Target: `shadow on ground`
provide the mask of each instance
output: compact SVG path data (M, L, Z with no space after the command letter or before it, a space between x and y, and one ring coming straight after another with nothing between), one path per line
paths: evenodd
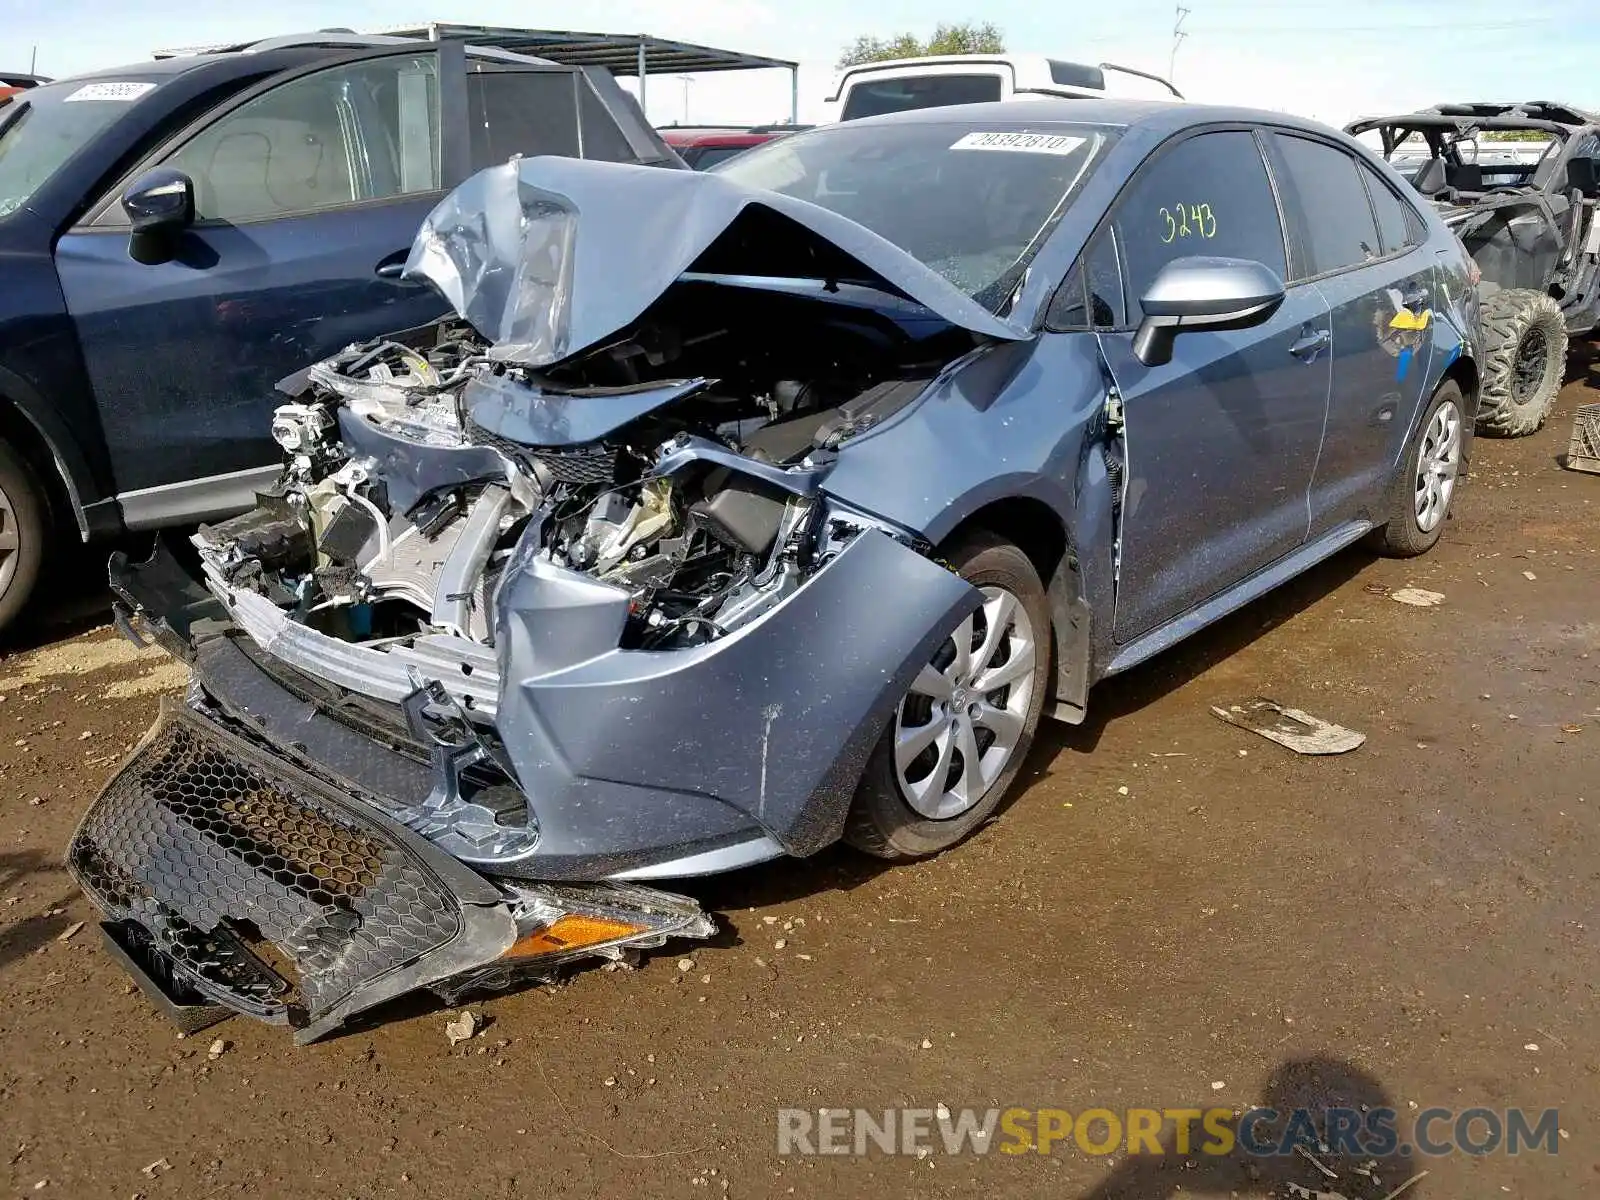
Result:
M119 548L138 560L149 556L153 542L148 536L131 536L114 542L97 542L87 547L65 542L52 550L56 557L19 621L0 635L0 654L22 653L93 630L110 622L112 597L107 585L107 564L111 553Z
M1254 1145L1284 1148L1286 1130L1292 1127L1314 1135L1318 1145L1300 1153L1258 1155L1244 1152L1238 1118L1222 1125L1232 1135L1233 1147L1227 1154L1206 1154L1204 1145L1221 1146L1221 1140L1204 1133L1196 1120L1189 1153L1179 1153L1175 1134L1168 1134L1160 1154L1132 1154L1082 1200L1159 1200L1190 1195L1285 1198L1335 1195L1350 1200L1419 1200L1423 1193L1417 1165L1398 1153L1381 1160L1364 1153L1342 1153L1329 1148L1327 1109L1342 1109L1359 1115L1363 1121L1381 1109L1394 1115L1394 1104L1379 1080L1343 1059L1318 1056L1287 1060L1275 1070L1265 1086L1260 1108L1273 1110L1274 1115L1250 1122L1246 1133ZM1298 1124L1293 1114L1304 1111L1308 1124Z
M39 910L37 914L26 916L0 933L0 971L58 937L69 927L71 920L61 909L76 895L61 863L36 852L0 853L0 889L8 889L31 877L49 877L52 885L60 885L52 898L29 897L30 906Z

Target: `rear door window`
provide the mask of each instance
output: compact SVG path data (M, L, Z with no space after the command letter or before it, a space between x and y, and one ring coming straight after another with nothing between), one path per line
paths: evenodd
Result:
M840 120L849 120L917 109L999 101L1002 97L1002 81L996 73L958 75L930 75L883 79L857 79L850 84Z
M1262 263L1283 277L1286 273L1285 243L1277 206L1255 135L1247 131L1220 131L1195 135L1157 153L1118 200L1113 221L1129 290L1127 307L1137 318L1138 302L1163 267L1176 259L1195 256L1237 257Z
M514 156L552 155L621 162L641 161L617 123L583 73L562 69L532 69L508 64L477 62L470 65L466 83L471 168L475 171L504 163Z
M556 155L576 158L579 152L577 96L573 75L565 71L549 72L492 69L472 69L467 76L467 93L471 165L473 170L504 163L515 155Z
M1384 254L1368 194L1354 156L1326 143L1279 133L1274 138L1282 168L1279 181L1286 213L1290 215L1294 278L1302 279L1360 265Z

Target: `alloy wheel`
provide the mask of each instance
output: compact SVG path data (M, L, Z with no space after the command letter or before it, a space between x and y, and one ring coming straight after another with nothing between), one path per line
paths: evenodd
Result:
M997 586L982 586L982 607L962 621L916 678L895 716L894 764L900 792L908 805L923 817L939 820L954 818L976 806L1007 767L1021 740L1034 687L1034 676L1040 648L1028 614L1016 596Z
M1418 528L1425 533L1430 533L1439 525L1447 513L1460 468L1462 447L1462 417L1455 403L1447 400L1435 410L1421 443L1418 454L1415 497L1415 511Z
M0 487L0 596L10 587L16 575L21 546L19 527L13 503L4 490Z

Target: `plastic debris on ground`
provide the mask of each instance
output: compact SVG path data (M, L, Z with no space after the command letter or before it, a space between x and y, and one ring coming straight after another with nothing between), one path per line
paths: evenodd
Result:
M1223 707L1213 706L1212 711L1220 720L1250 731L1303 755L1326 755L1341 754L1355 749L1365 742L1366 735L1329 722L1300 710L1285 707L1272 700L1260 697Z
M1441 593L1418 588L1409 587L1396 590L1390 594L1389 598L1401 603L1416 607L1434 607L1443 603L1445 596Z

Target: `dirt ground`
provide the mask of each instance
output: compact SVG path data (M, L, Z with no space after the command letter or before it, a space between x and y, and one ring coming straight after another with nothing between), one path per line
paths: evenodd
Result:
M0 662L0 1181L11 1196L144 1198L878 1195L1111 1197L1336 1195L1377 1200L1425 1168L1405 1200L1515 1195L1543 1200L1600 1195L1600 555L1600 478L1559 470L1575 404L1600 397L1600 377L1577 369L1548 428L1528 440L1478 443L1474 475L1436 552L1408 563L1349 553L1097 693L1085 728L1046 727L1017 801L967 845L936 860L888 869L839 851L690 885L722 923L714 944L671 944L632 972L583 971L564 984L487 998L485 1032L453 1049L443 1031L451 1010L414 999L327 1043L296 1050L285 1032L240 1019L184 1040L136 992L98 944L92 913L59 864L74 822L183 672L118 640L93 584L51 606L58 623ZM1049 1156L794 1158L776 1154L777 1108L1199 1107L1332 1098L1396 1107L1560 1107L1560 1154L1456 1156L1330 1179L1299 1157L1254 1167L1234 1159ZM1366 732L1367 744L1344 757L1303 758L1214 718L1210 705L1262 694ZM1410 584L1445 594L1438 608L1405 607L1384 593Z

